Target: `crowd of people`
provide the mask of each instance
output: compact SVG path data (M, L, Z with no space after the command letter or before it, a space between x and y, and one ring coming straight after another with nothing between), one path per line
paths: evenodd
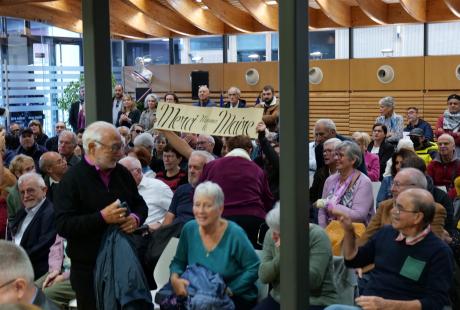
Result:
M145 96L143 112L119 84L114 89L111 123L102 121L86 124L84 88L80 88L80 98L69 110L69 130L64 122L55 123L55 136L47 138L39 121L33 120L24 128L14 122L0 133L0 232L6 241L0 241L0 303L32 303L46 309L63 309L76 297L78 309L153 309L150 291L156 289L162 308L178 304L192 308L197 305L225 309L280 309L280 255L281 239L279 189L279 101L272 86L262 87L261 102L254 107L263 109L263 118L256 128L257 140L245 136L223 137L155 129L158 102L180 103L175 93L167 93L161 98L153 94ZM309 309L452 309L460 307L460 284L457 280L460 249L459 215L460 161L457 157L460 122L460 96L450 95L446 109L434 128L420 117L418 107L407 108L407 127L403 116L395 114L395 99L387 96L379 101L380 114L368 135L364 130L347 137L338 133L333 119L319 119L314 126L314 141L309 143L311 184L309 199L309 243ZM157 287L152 272L172 237L180 239L169 269L171 281L164 287ZM228 101L220 107L232 109L247 109L247 103L236 86L227 91ZM200 86L196 106L204 109L218 106L211 100L208 86ZM268 296L260 298L258 291L261 282L271 288Z

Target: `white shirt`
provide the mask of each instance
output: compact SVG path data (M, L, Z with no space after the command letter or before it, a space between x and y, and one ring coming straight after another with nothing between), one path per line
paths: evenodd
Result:
M378 155L380 147L381 146L376 147L378 146L374 146L371 151L372 154L374 154Z
M315 172L317 167L316 166L315 150L316 144L313 140L313 142L309 142L309 168L310 172Z
M154 179L150 177L143 176L142 180L138 186L139 194L142 196L146 203L148 208L148 216L146 220L145 219L145 224L150 224L158 222L162 222L168 210L172 200L173 194L172 190L163 182L157 179Z
M118 113L121 109L123 103L121 97L120 99L114 98L113 102L112 113L113 124L115 125L116 121L117 121Z
M20 226L17 232L14 236L13 238L14 242L16 245L20 245L23 235L27 228L30 224L34 217L37 213L43 204L46 198L46 197L41 201L34 207L29 209L26 208L24 209L27 214L20 225Z

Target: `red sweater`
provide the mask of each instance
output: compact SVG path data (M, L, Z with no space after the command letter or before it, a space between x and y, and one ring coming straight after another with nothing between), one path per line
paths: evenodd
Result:
M427 168L427 173L433 180L435 186L446 186L448 192L449 198L453 199L457 196L453 182L457 176L460 176L460 159L455 159L450 162L446 163L441 162L439 155L430 162Z

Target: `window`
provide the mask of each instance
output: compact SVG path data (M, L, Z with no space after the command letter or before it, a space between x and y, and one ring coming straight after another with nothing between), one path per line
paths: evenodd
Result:
M237 62L266 61L266 34L247 34L245 35L239 35L236 37L237 53Z
M142 41L126 41L126 65L131 66L135 64L135 59L138 57L143 57L145 63L154 64L169 64L169 39L154 39L156 40Z
M424 28L423 24L418 24L414 25L395 25L359 28L353 28L353 57L358 58L384 57L389 56L397 57L410 56L423 56L424 34Z
M309 49L310 59L335 59L335 30L328 30L326 31L313 31L309 32Z
M279 34L276 32L272 33L271 34L271 60L274 61L278 61L279 40Z
M178 64L197 63L223 63L223 36L204 36L206 37L188 38L177 38L173 39L174 53L174 63Z
M24 34L25 32L25 24L24 20L20 19L8 18L6 18L6 22L7 32L9 34Z
M458 40L458 36L460 32L460 22L450 22L448 23L440 23L428 24L427 36L428 42L428 55L445 55L460 54L460 41Z

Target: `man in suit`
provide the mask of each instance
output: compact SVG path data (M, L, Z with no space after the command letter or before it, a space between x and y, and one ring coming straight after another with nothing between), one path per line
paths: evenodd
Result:
M72 104L69 111L69 117L68 121L70 124L74 132L77 132L78 129L86 127L83 125L85 116L84 110L85 96L85 89L83 85L81 85L79 91L79 100L73 103Z
M114 95L112 99L112 124L114 124L115 125L118 118L118 113L120 112L123 105L123 102L124 90L122 85L119 84L115 86L114 91Z
M40 289L35 286L33 281L34 277L34 273L32 265L25 250L11 242L0 240L0 304L13 304L17 303L28 304L32 304L40 307L40 309L47 310L59 310L59 308L46 297Z
M45 183L48 189L46 197L51 201L53 201L53 194L56 186L62 178L68 168L67 164L66 159L62 157L59 153L55 152L46 152L40 157L39 164L40 170L44 177Z
M200 86L199 89L198 93L199 101L193 103L193 106L206 107L215 107L216 105L210 98L210 91L208 87L209 86L204 85L202 86Z
M58 140L59 136L62 131L66 130L66 126L64 122L57 122L55 126L55 131L56 135L55 136L50 138L46 141L45 146L48 151L52 151L57 152L58 148Z
M56 232L54 216L54 209L52 204L46 197L47 188L43 179L40 175L34 172L30 172L22 175L18 180L18 186L22 204L24 208L18 211L14 221L11 225L12 240L15 244L24 248L30 259L37 279L48 271L48 253L56 238Z
M110 225L118 225L122 231L131 235L146 219L148 210L145 202L139 193L135 181L128 170L117 163L123 155L123 145L120 135L114 126L110 123L99 121L88 126L83 135L83 146L85 155L78 164L70 168L59 183L58 189L53 193L56 213L56 224L59 235L67 240L67 253L72 262L70 269L70 282L76 293L79 310L96 309L94 286L94 270L99 249L105 232ZM121 202L126 202L130 209L121 206Z
M227 95L228 97L228 102L223 106L226 108L245 108L246 106L246 101L240 98L241 96L241 92L239 88L233 86L228 89Z

